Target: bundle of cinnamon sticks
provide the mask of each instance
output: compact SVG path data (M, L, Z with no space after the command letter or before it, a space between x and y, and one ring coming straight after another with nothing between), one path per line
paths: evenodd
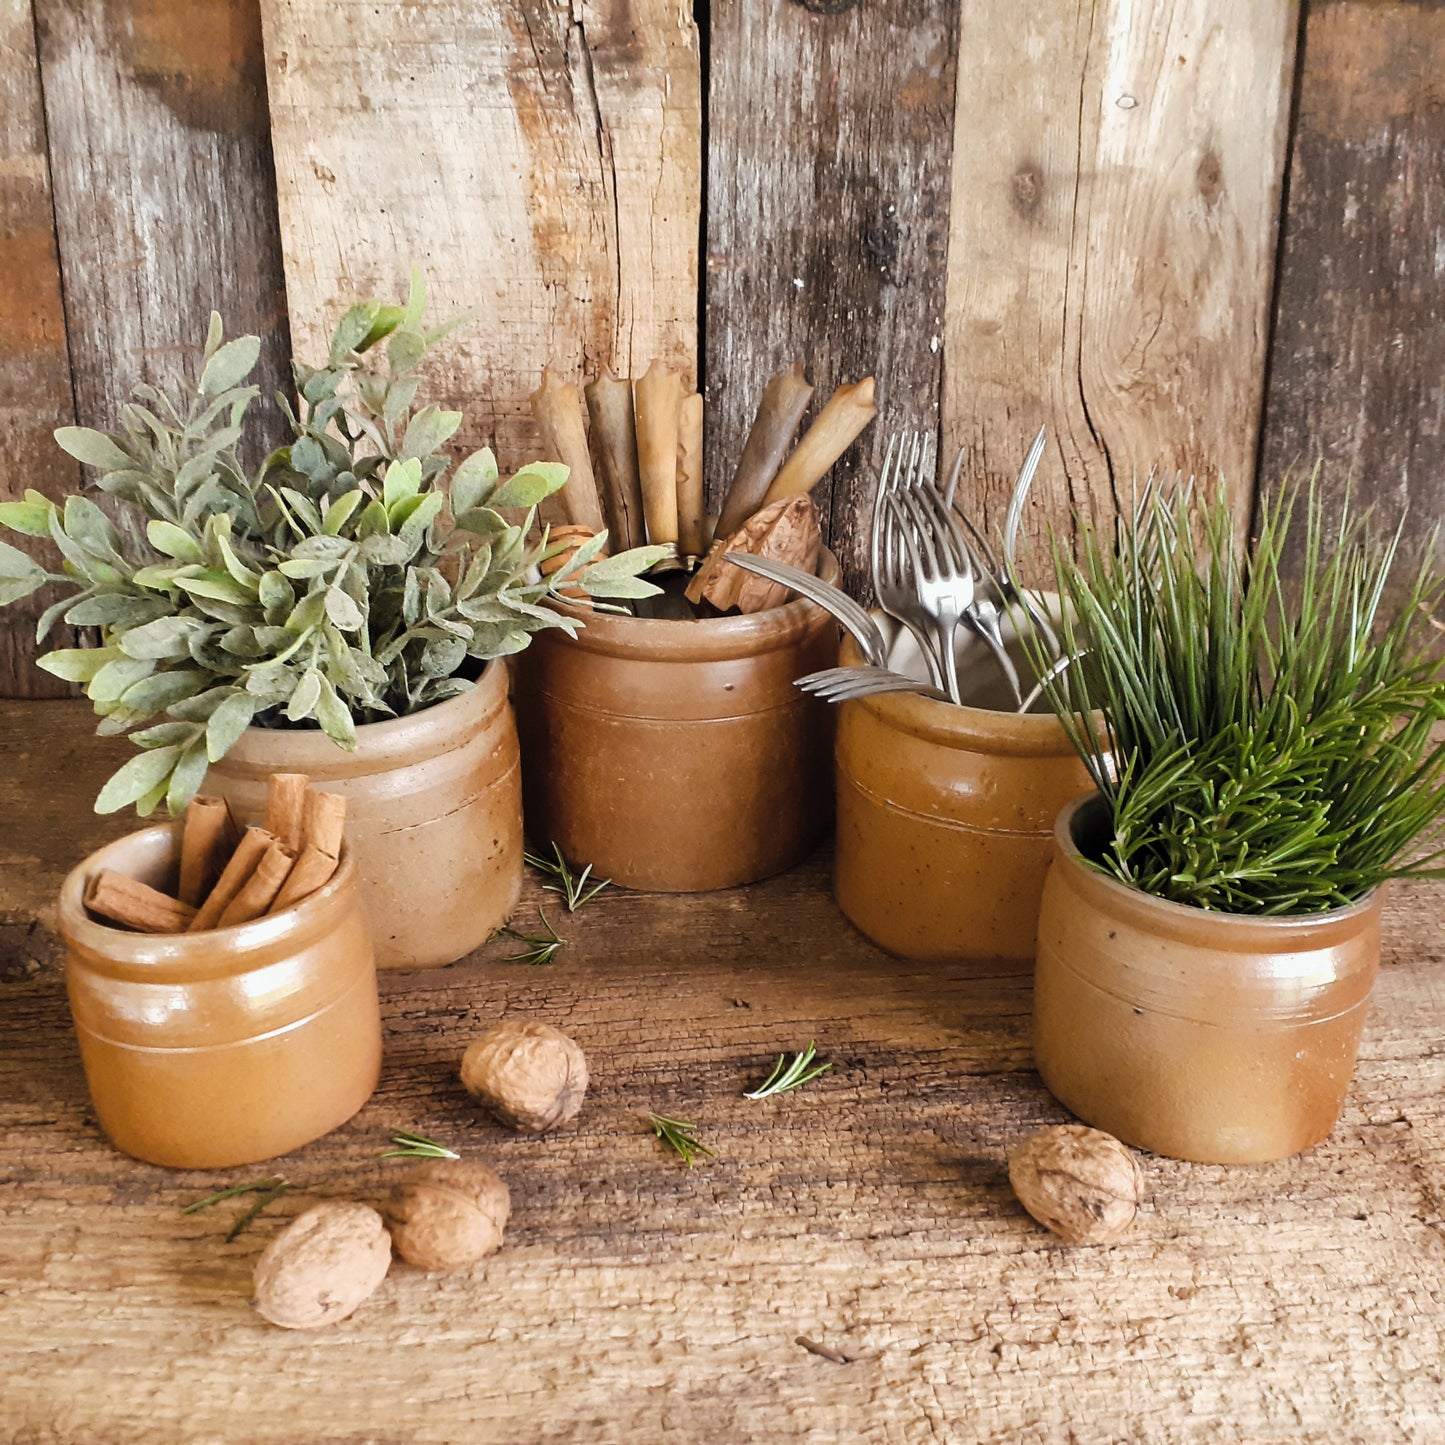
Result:
M709 525L703 498L703 400L685 389L682 375L655 359L637 381L616 378L606 369L583 387L590 430L584 425L580 389L547 366L530 402L549 458L567 464L571 474L560 495L570 525L595 532L606 526L614 551L647 544L667 545L688 568L703 567L687 591L688 600L751 612L778 603L787 594L775 585L745 586L740 571L720 562L725 549L754 552L812 568L820 543L813 507L798 505L876 414L873 377L839 387L789 454L814 390L798 362L768 382L715 527ZM747 527L766 513L766 524Z
M345 798L313 788L305 774L279 772L270 777L265 827L239 828L224 798L197 795L188 806L183 823L177 894L173 896L108 868L90 878L83 901L87 909L99 919L145 933L192 933L247 922L288 909L312 895L330 880L338 865L346 811Z

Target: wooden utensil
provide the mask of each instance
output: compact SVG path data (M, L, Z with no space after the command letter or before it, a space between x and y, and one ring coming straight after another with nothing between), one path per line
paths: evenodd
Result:
M544 367L540 386L530 396L531 408L540 428L544 452L549 460L560 461L568 466L570 474L559 495L568 521L601 530L605 524L590 460L578 389L575 383L562 381L550 367Z
M680 416L676 482L678 517L678 542L680 552L688 559L700 559L706 549L703 456L704 405L701 394L694 393L682 398Z
M648 544L678 546L677 458L683 379L656 359L634 386L637 451Z
M763 502L765 506L785 497L808 493L878 412L874 400L874 379L870 376L854 384L839 386L767 489Z
M601 493L612 549L619 551L644 544L646 538L641 484L638 463L632 381L617 379L605 366L600 376L584 387L586 402L591 421L591 443L601 477Z
M766 385L734 475L724 499L716 530L716 537L728 538L759 508L782 463L815 389L805 378L803 363L795 362L790 368L774 376Z

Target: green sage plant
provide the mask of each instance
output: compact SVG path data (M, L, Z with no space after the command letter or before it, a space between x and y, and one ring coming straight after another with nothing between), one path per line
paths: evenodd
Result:
M96 811L183 809L206 773L249 726L318 726L342 748L354 747L357 725L417 711L469 689L484 662L520 651L538 629L579 625L547 604L565 587L578 586L599 602L652 595L659 589L638 575L661 558L662 548L640 548L598 561L605 534L586 542L564 568L543 579L536 565L551 554L546 533L531 541L537 504L564 484L566 467L537 461L503 481L490 448L473 452L454 467L443 449L460 425L462 413L416 403L422 358L450 328L423 329L424 288L415 276L406 306L359 303L340 318L323 367L293 363L297 404L277 394L293 438L249 469L240 457L243 423L258 389L245 384L260 354L256 336L224 341L220 318L212 314L197 383L182 398L142 385L122 411L120 432L64 427L55 436L66 452L98 472L94 487L114 500L105 510L89 495L72 495L58 505L32 489L22 501L0 504L0 524L54 544L62 564L56 572L0 541L0 606L52 584L66 591L39 620L40 640L59 621L100 630L98 644L48 652L39 665L85 687L105 734L128 734L142 751L108 780Z
M1356 902L1387 878L1442 875L1440 829L1445 813L1445 677L1432 651L1431 617L1445 590L1427 561L1393 606L1386 604L1400 536L1382 544L1351 509L1331 528L1315 486L1301 509L1299 487L1285 486L1264 508L1258 536L1247 559L1238 554L1230 509L1222 487L1208 498L1150 487L1109 548L1086 529L1078 560L1055 539L1052 556L1063 607L1062 640L1066 653L1092 655L1050 682L1045 691L1110 809L1112 837L1096 865L1146 893L1206 909L1253 914L1311 913ZM1286 571L1284 542L1299 512L1305 529L1297 576ZM1101 733L1084 723L1096 710L1103 716Z

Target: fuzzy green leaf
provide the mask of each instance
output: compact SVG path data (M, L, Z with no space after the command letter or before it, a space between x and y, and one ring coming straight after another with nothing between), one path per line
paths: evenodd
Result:
M434 452L456 432L462 420L462 412L444 410L434 405L429 405L413 415L407 427L398 456L403 460L424 458Z
M203 395L213 396L226 391L240 383L253 369L259 357L260 341L258 336L248 335L239 337L223 345L210 356L202 371L199 388Z
M50 535L51 515L55 510L55 504L37 491L27 489L24 500L0 503L0 524L14 531L35 537L46 537Z
M45 584L47 577L45 569L24 553L7 543L0 542L0 605L5 605L31 594Z
M123 450L117 438L95 429L76 426L58 428L54 433L55 439L62 449L81 463L109 472L123 471L134 467L135 463L127 451Z
M533 462L516 473L490 496L488 505L495 509L531 508L562 488L570 475L569 467L561 463Z
M187 564L202 564L205 560L204 552L198 540L182 528L167 520L155 519L147 524L147 538L154 548L165 555Z
M205 740L205 751L211 762L219 761L234 746L251 722L255 712L255 699L243 692L238 691L220 703L207 722Z
M132 758L117 771L104 786L96 800L93 810L100 815L113 813L140 800L168 779L182 752L182 748L173 745L145 751Z

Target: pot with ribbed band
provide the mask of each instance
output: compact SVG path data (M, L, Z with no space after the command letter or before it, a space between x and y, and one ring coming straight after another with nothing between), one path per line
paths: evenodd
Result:
M1086 861L1103 853L1109 822L1104 801L1091 793L1061 813L1040 914L1035 981L1034 1045L1037 1066L1049 1090L1082 1120L1140 1148L1191 1161L1224 1164L1265 1162L1291 1156L1323 1140L1335 1125L1348 1088L1380 958L1380 890L1351 906L1318 913L1274 916L1223 913L1161 899L1128 886Z
M332 878L317 893L280 913L240 925L191 934L148 935L111 927L92 918L82 904L88 881L103 868L174 893L181 825L168 823L132 834L92 854L66 877L59 904L67 989L89 1091L101 1128L119 1149L146 1162L177 1168L229 1168L286 1154L340 1126L363 1106L378 1082L382 1049L377 986L370 934L358 894L356 865L346 849Z
M814 848L830 820L831 720L824 706L793 687L795 678L836 661L838 629L829 615L810 601L800 599L753 614L690 620L654 619L582 611L583 628L575 639L556 629L539 632L516 665L528 831L539 845L558 844L566 857L623 886L659 891L695 891L725 888L765 878L795 865ZM819 573L831 581L837 577L837 561L826 552Z
M362 896L373 927L378 967L433 966L453 962L478 947L510 918L520 894L523 860L520 776L516 727L508 697L507 663L498 659L487 664L473 690L414 713L357 728L356 750L347 753L318 730L250 728L207 774L203 790L227 797L238 816L249 822L264 818L268 778L272 772L305 772L316 787L347 798L346 836L356 861Z

